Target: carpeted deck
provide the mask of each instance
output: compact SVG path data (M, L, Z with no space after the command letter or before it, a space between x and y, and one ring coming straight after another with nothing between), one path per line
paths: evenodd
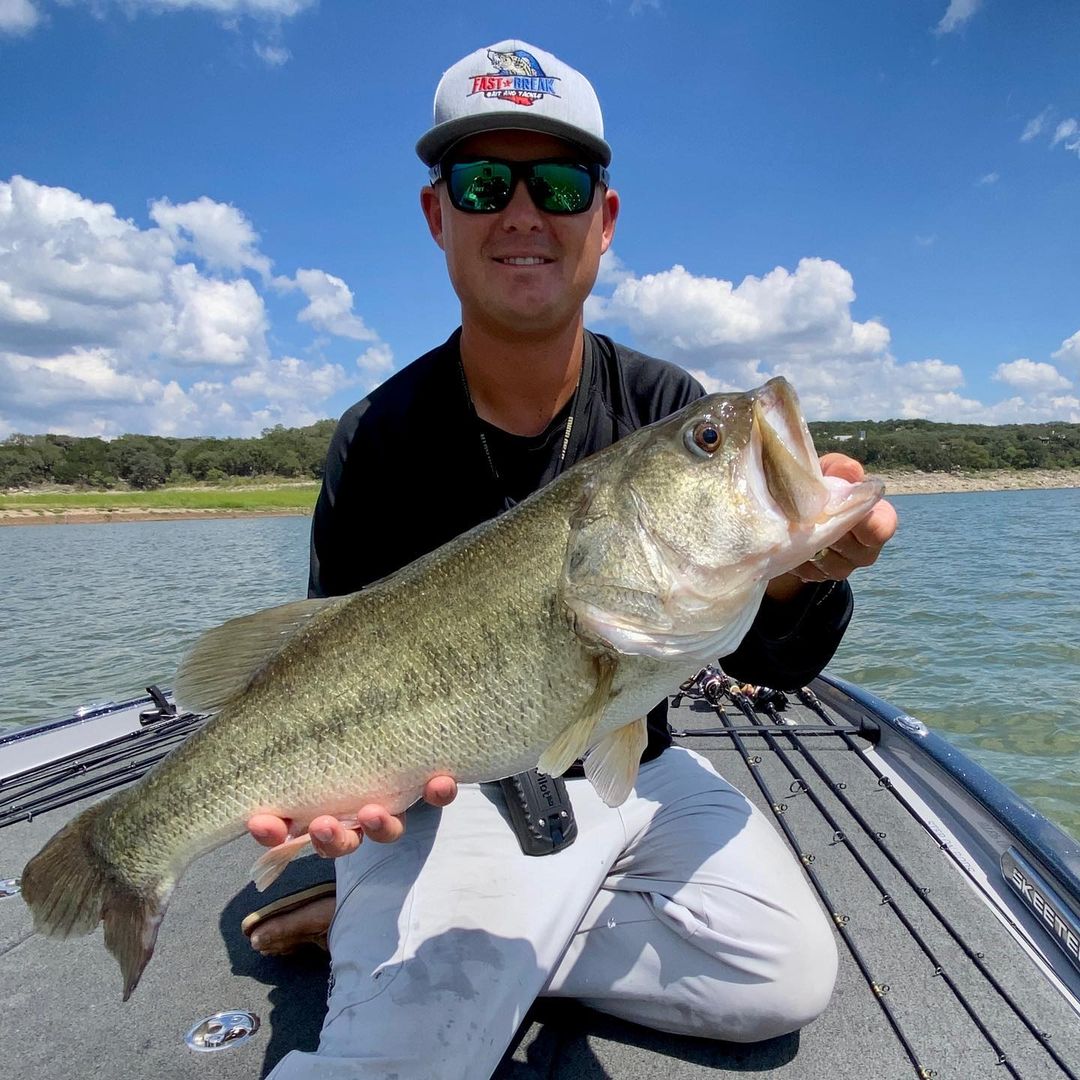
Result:
M795 703L781 715L797 724L751 729L751 720L729 704L720 717L704 700L686 701L671 715L674 726L741 731L687 740L765 809L774 805L807 869L836 915L841 968L834 1000L824 1017L801 1033L748 1047L657 1034L565 1003L536 1005L496 1075L504 1080L583 1080L653 1078L722 1080L751 1073L777 1080L938 1078L1056 1080L1080 1075L1080 1027L1076 1013L1023 953L933 839L908 813L853 747L866 744L858 735L820 734L822 717ZM0 975L6 1000L0 1034L0 1062L6 1075L35 1080L262 1077L290 1049L316 1047L328 969L323 959L268 961L252 952L238 929L241 916L263 901L245 881L254 846L242 839L197 862L178 889L151 965L131 1001L121 1004L119 976L98 935L59 943L34 935L26 906L16 897L0 899ZM196 1020L229 1007L258 1013L263 1026L250 1041L216 1054L196 1054L184 1047L183 1036ZM80 807L67 806L0 829L0 879L17 876L27 858ZM325 877L325 867L308 858L291 869L270 895ZM9 801L27 795L0 787L0 820ZM135 742L127 752L134 768L150 746ZM71 775L92 786L95 773L74 763Z

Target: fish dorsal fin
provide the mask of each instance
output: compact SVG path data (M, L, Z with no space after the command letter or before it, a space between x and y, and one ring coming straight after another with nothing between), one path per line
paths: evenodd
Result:
M179 706L197 712L216 712L244 690L270 657L279 651L294 633L320 611L342 598L334 597L296 601L232 619L202 634L182 660L174 684L174 695Z
M629 795L637 778L641 756L648 742L646 719L642 717L618 729L605 737L587 755L584 762L584 773L607 806L613 807L621 805Z
M610 699L611 689L617 667L617 660L607 654L599 654L593 657L597 681L581 715L565 728L541 756L537 766L540 772L553 776L559 776L586 752L594 730Z

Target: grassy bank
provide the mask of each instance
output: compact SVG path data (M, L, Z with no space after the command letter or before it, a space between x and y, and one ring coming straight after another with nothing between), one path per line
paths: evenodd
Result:
M76 492L72 491L18 492L0 495L0 514L25 520L35 518L127 515L154 516L169 513L310 513L318 496L319 483L307 483L244 488L218 488L214 487L166 488L150 491L132 491Z

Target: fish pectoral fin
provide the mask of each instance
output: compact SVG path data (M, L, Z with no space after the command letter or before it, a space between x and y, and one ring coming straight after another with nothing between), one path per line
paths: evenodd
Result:
M247 688L253 677L274 654L278 652L295 632L326 607L342 601L340 597L296 601L230 620L202 634L182 660L174 684L174 697L182 707L198 712L215 712Z
M648 742L646 719L642 717L618 729L601 740L587 755L584 762L584 773L607 806L613 807L620 805L626 800L636 781L641 756Z
M252 866L251 877L258 891L262 892L274 882L292 860L300 855L311 842L310 834L305 833L291 838L265 852Z
M617 660L605 653L593 656L597 682L580 716L563 730L541 756L537 766L540 772L553 776L559 776L586 752L590 743L593 732L608 703L617 666Z

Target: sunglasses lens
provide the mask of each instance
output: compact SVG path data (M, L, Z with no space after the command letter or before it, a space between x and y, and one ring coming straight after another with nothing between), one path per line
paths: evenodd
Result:
M516 164L494 160L479 160L454 163L443 175L447 181L451 203L459 210L475 213L490 213L502 211L510 203L517 175L523 176L530 195L535 205L544 212L555 214L576 214L587 210L591 204L595 188L597 170L581 163L549 161Z
M481 213L502 210L510 201L513 183L511 171L505 164L488 161L478 161L454 164L448 178L449 193L453 205L461 210Z
M593 178L588 167L572 163L538 163L533 167L532 175L527 181L530 192L538 207L548 213L571 214L583 212L591 204L594 188Z

